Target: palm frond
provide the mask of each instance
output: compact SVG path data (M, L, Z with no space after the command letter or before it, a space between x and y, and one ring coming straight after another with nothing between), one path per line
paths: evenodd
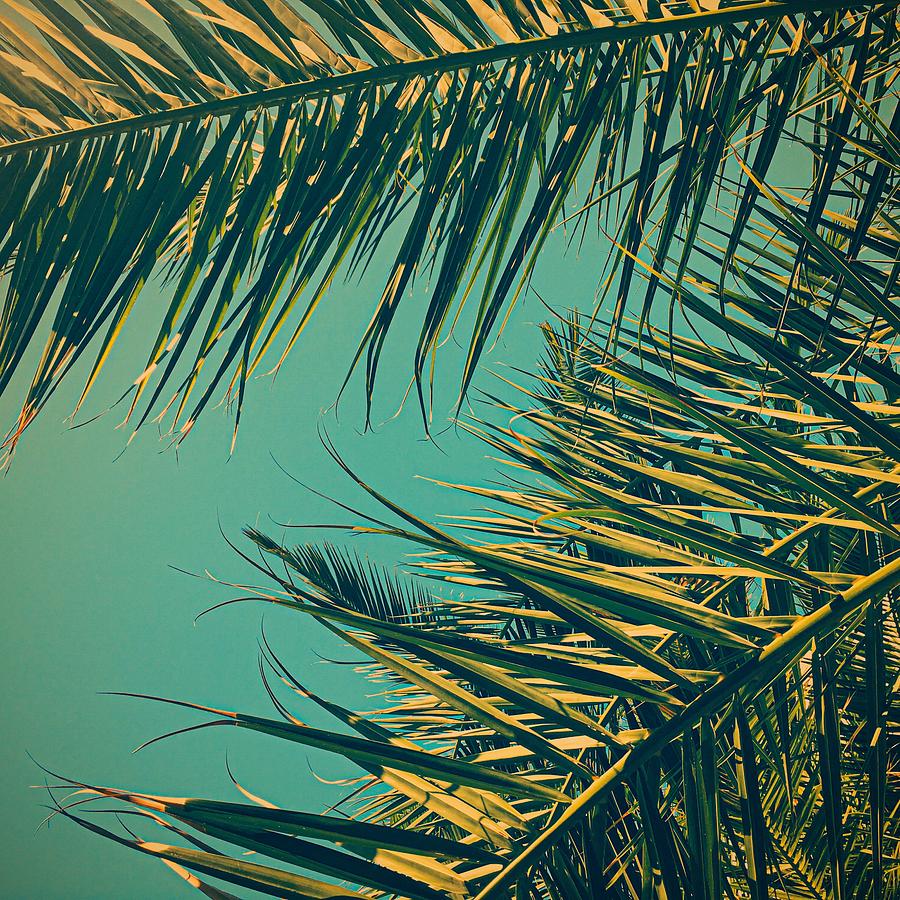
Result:
M876 222L898 148L891 127L876 131L892 89L896 3L845 9L828 2L630 3L622 7L569 0L415 0L414 4L269 0L153 0L135 9L106 0L7 0L0 25L0 180L7 188L0 214L3 307L0 316L0 391L6 390L32 344L45 345L21 412L4 445L10 451L63 378L86 353L94 354L78 409L148 284L164 279L165 306L126 397L133 426L159 415L181 439L219 390L236 401L236 428L248 378L267 357L280 366L342 268L365 266L386 233L398 233L399 249L349 368L364 364L366 397L370 400L385 338L416 273L434 268L412 367L423 410L428 404L433 355L471 296L469 347L461 381L464 391L489 341L532 273L538 252L569 202L583 222L592 210L603 228L615 206L617 249L602 277L617 323L623 318L639 255L660 267L674 254L682 278L714 198L727 199L732 178L734 231L722 257L722 279L736 268L735 251L753 217L779 211L764 185L782 138L815 168L815 183L799 221L808 232L797 265L822 252L816 238L828 199L848 189L843 181L875 143L881 156L859 172L869 198L861 219ZM651 277L640 305L645 319L659 287ZM801 291L801 269L790 274Z

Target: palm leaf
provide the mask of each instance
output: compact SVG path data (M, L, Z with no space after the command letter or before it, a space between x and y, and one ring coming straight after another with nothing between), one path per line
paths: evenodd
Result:
M75 10L51 0L10 0L0 22L0 180L9 187L0 215L0 260L4 289L0 331L0 391L6 390L31 346L45 345L19 417L5 442L10 451L59 383L85 354L93 354L79 408L148 284L164 280L159 326L125 396L132 425L169 413L169 432L183 438L218 390L235 399L237 427L247 379L267 357L278 367L345 264L365 265L385 234L398 232L399 249L369 324L359 323L360 344L348 368L364 363L366 395L370 400L385 338L417 271L435 267L412 367L424 409L434 354L472 292L478 289L461 386L466 389L482 354L533 271L536 257L582 175L587 188L575 208L622 209L616 307L619 321L635 273L634 256L646 247L660 265L680 240L683 269L735 142L762 183L784 130L815 117L829 137L808 150L828 156L804 224L813 235L829 193L840 188L833 162L852 150L858 121L877 122L881 88L895 42L893 5L837 13L829 2L610 4L549 0L522 5L492 0L418 0L414 3L290 3L285 0L150 0L139 12L106 0L79 0ZM769 195L749 185L735 201L735 242ZM659 228L649 218L660 202L667 203ZM642 306L646 316L657 288L652 279ZM819 252L810 236L801 255Z

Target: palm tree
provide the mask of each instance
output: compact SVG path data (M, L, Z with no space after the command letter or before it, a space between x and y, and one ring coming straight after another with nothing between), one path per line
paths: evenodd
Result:
M335 815L144 793L67 781L83 794L57 811L113 840L160 859L209 897L230 897L207 878L281 897L534 898L887 898L900 893L897 688L900 683L897 402L898 272L895 3L838 11L811 3L594 7L571 0L310 4L306 16L281 2L204 0L197 17L170 0L152 0L138 13L90 0L81 20L49 0L15 8L31 25L3 31L4 163L15 175L3 243L8 282L2 329L3 379L20 360L57 285L64 281L49 343L10 446L94 336L103 335L89 387L143 284L160 265L175 287L131 406L147 418L168 382L184 432L222 380L238 394L304 291L289 348L345 259L362 266L393 221L405 232L385 290L358 351L370 395L386 330L417 267L435 266L413 370L424 408L435 348L477 289L463 388L569 198L579 240L593 211L605 234L600 303L587 317L565 314L545 328L546 360L537 381L523 378L518 406L489 397L492 413L468 426L510 464L505 485L465 487L479 508L450 528L404 510L346 470L386 511L356 529L412 541L416 575L396 577L334 546L289 546L253 529L246 536L263 558L245 557L268 582L247 596L315 619L371 660L373 676L389 684L385 710L360 715L308 690L264 638L260 670L278 717L267 718L171 700L213 717L193 727L232 726L340 754L368 774ZM153 842L89 814L93 798L117 801L165 839ZM299 702L317 704L341 722L343 732L312 728L299 718ZM217 343L221 356L194 407L185 405ZM194 363L172 375L192 336ZM785 182L809 168L806 186Z
M4 274L0 343L0 392L39 339L45 344L20 414L3 444L9 453L60 382L86 352L96 353L75 411L79 410L147 283L163 279L167 299L129 390L128 416L136 427L157 413L181 439L220 387L235 401L237 428L246 380L269 354L276 369L300 335L339 270L364 267L387 230L398 230L399 250L349 369L363 362L369 399L386 335L415 273L433 271L412 370L424 410L435 354L470 296L475 307L462 316L471 337L460 385L466 390L487 343L531 273L543 242L568 200L582 228L595 209L616 243L601 280L620 323L641 254L661 265L671 257L681 278L709 209L746 166L722 271L731 270L734 250L765 192L759 188L784 143L817 170L802 218L810 232L821 228L829 195L846 190L839 175L872 140L895 148L894 132L878 133L879 111L891 99L896 4L861 4L850 11L829 0L589 3L584 0L343 0L195 0L152 0L135 5L107 0L5 0L0 25L0 182L6 187L0 222L0 270ZM880 198L886 184L869 182L866 168L855 181ZM646 289L641 316L645 320L657 291L655 275Z

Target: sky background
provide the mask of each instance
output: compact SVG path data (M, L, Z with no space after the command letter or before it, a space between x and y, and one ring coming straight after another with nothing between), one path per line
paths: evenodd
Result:
M210 572L224 580L253 581L254 572L229 549L218 528L235 540L249 523L281 536L280 523L348 522L347 514L291 481L272 459L325 495L372 509L321 447L318 429L324 426L355 471L392 498L427 517L469 510L467 499L415 476L471 483L494 479L499 468L477 441L453 430L425 442L417 405L411 402L393 417L409 376L417 310L428 295L424 281L415 287L384 356L374 432L363 435L362 388L352 383L335 416L332 406L358 338L377 298L392 248L388 243L361 284L338 284L276 380L252 382L234 455L228 454L233 419L223 410L208 409L179 451L166 450L151 425L121 454L127 438L118 409L74 431L65 421L77 399L85 373L74 373L28 431L0 488L0 569L3 573L4 621L0 659L5 741L0 742L1 896L13 898L148 898L190 896L192 891L158 862L109 844L61 819L41 828L47 792L32 787L45 779L29 754L51 770L86 781L159 793L240 800L225 771L226 751L234 774L246 788L282 806L320 811L338 798L339 789L316 781L349 774L345 761L252 733L222 728L185 735L131 754L141 741L202 719L171 707L98 693L117 690L153 693L267 716L273 712L258 678L257 649L261 623L278 654L310 687L348 705L365 706L374 688L347 666L328 666L316 653L349 660L353 655L302 617L255 603L233 606L194 622L200 610L236 595L234 590L183 574L174 568ZM158 322L161 294L148 287L83 418L104 409L140 371ZM534 372L542 341L534 323L547 319L547 308L532 294L519 304L500 342L486 358L477 386L498 388L491 371L513 376L510 365ZM552 237L533 284L562 308L591 306L597 262L564 255L565 236ZM436 421L452 410L461 351L449 345L436 404ZM331 532L328 536L386 561L400 559L404 549ZM0 423L11 423L30 372L24 369L0 403ZM329 725L328 718L303 703L293 710L311 724ZM291 536L295 542L323 536L306 529Z

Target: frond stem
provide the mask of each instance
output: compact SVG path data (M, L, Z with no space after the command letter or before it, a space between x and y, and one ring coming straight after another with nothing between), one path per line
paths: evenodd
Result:
M170 124L207 117L216 117L293 102L343 94L355 89L382 85L545 53L575 50L607 44L755 21L771 20L809 12L823 12L846 7L838 0L767 0L728 8L626 23L613 23L594 28L508 43L364 69L280 86L133 116L13 142L0 147L0 158L37 149L162 127Z

